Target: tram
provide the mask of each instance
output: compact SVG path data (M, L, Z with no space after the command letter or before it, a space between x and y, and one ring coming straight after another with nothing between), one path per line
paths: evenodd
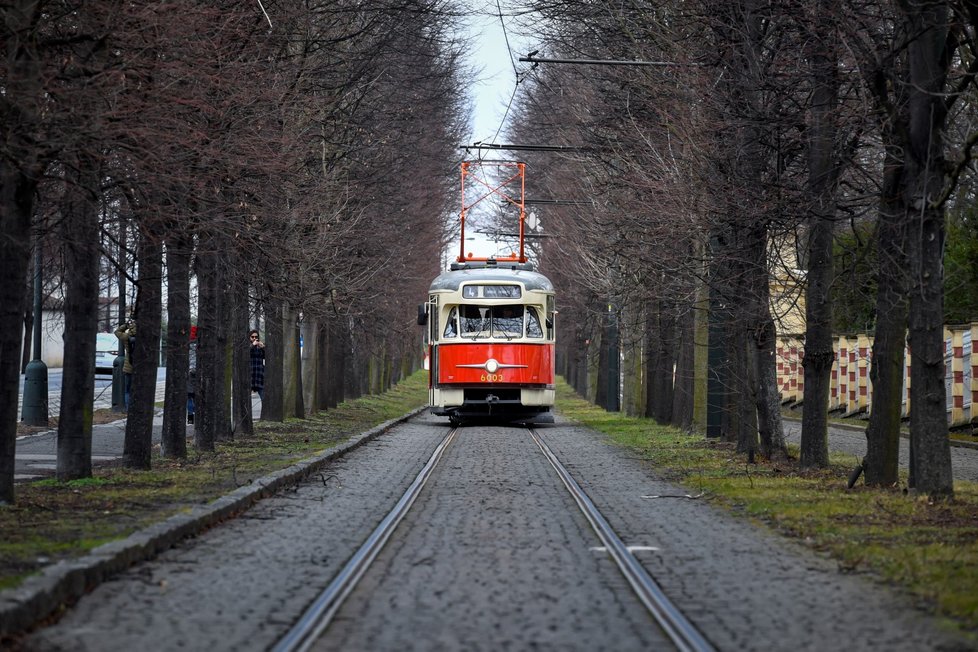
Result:
M427 302L419 307L418 323L425 326L429 377L429 405L432 413L448 417L453 425L476 420L543 423L552 423L555 392L555 292L551 281L526 260L524 245L524 216L522 190L523 163L501 164L518 166L509 182L518 177L520 184L518 200L502 195L519 207L519 253L500 257L477 258L465 252L464 220L467 208L463 195L460 254L448 270L436 277L430 285ZM462 163L463 187L473 164ZM506 185L505 181L489 188L498 195Z

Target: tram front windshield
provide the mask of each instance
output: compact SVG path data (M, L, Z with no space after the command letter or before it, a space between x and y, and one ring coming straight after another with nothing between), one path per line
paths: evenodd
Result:
M489 337L510 339L523 336L524 312L524 305L510 305L485 306L469 305L460 306L459 314L460 330L463 337Z

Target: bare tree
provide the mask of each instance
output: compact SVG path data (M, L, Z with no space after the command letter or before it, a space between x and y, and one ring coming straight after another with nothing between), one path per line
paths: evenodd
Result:
M44 128L43 51L43 43L37 34L43 19L43 7L39 2L25 0L4 5L0 12L5 53L1 77L4 81L4 91L0 105L0 122L3 126L3 150L0 162L0 230L4 235L0 242L0 305L0 415L0 495L0 503L12 503L14 499L14 475L19 362L21 349L21 323L26 298L25 287L30 248L30 228L37 186L52 155L52 150L39 150L35 141Z
M866 481L872 484L891 484L896 481L898 432L903 359L903 340L909 314L909 343L913 350L910 387L911 453L911 484L934 497L953 496L946 418L943 353L943 274L944 204L959 180L958 171L970 160L972 139L967 139L961 153L962 164L947 165L946 134L951 107L974 85L976 12L968 3L943 2L876 4L863 14L876 19L859 21L864 27L851 40L867 90L872 94L885 153L879 229L880 281L877 303L877 335L874 344L874 408L867 434Z

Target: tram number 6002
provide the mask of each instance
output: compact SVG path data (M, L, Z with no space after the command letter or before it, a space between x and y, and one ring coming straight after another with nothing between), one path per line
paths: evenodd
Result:
M505 377L501 374L484 374L480 376L480 381L485 382L503 382Z

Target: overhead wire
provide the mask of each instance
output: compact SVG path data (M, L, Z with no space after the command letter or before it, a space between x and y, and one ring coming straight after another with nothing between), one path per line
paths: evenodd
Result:
M509 59L514 72L515 83L506 108L498 126L493 136L490 141L490 144L495 144L498 136L506 122L520 84L525 78L529 71L520 73L517 67L515 58L513 54L501 6L500 0L495 0L497 11L497 16L499 19L505 42ZM483 160L484 154L480 150L479 157L479 161ZM536 67L535 63L530 70Z
M490 144L495 144L512 108L520 84L532 70L538 66L535 62L528 71L521 73L517 67L516 58L513 53L502 9L500 0L495 0L497 11L496 15L499 19L505 42L509 59L514 72L515 83L503 115L495 132L490 140ZM487 186L491 185L484 168L479 165L479 169L483 177L483 181ZM485 159L486 155L481 148L478 152L478 160L481 164ZM500 243L496 240L497 254Z
M517 79L517 84L519 80L519 75L513 55L508 36L501 7L500 0L496 0L497 10L501 25L509 56L511 64L514 70L514 74Z

